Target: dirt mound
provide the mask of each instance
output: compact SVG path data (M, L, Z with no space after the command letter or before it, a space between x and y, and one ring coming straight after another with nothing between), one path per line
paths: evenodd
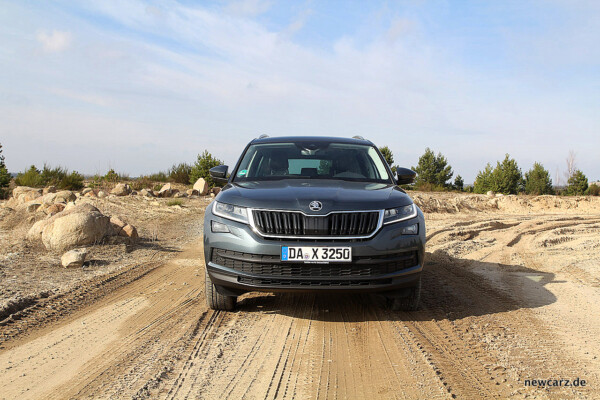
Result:
M551 196L547 195L541 196L519 196L513 195L493 197L475 194L439 193L408 192L409 194L424 213L458 213L499 212L512 214L543 213L572 213L595 214L600 213L600 198L588 196L571 197Z

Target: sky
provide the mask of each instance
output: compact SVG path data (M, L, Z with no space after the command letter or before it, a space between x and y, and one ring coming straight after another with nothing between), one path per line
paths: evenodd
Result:
M348 137L360 135L393 151L396 165L413 167L427 147L442 154L467 183L473 182L478 171L510 154L525 172L538 160L561 182L569 150L575 151L577 165L591 181L600 179L600 2L594 0L494 1L278 1L274 0L160 1L121 0L59 1L0 1L0 140L9 171L22 171L31 164L61 166L87 174L105 173L110 168L134 176L165 170L175 163L192 162L205 150L232 166L248 142L257 136L320 135Z

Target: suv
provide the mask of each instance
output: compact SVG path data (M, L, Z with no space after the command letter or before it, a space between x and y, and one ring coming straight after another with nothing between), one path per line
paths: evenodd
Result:
M206 270L206 294L209 307L216 310L233 310L238 296L250 291L287 292L382 292L393 309L416 310L419 300L426 239L424 217L421 211L398 185L412 183L416 172L400 167L395 177L374 143L360 137L348 138L322 137L285 137L273 138L262 136L248 144L229 177L226 164L211 168L210 174L214 182L227 183L206 210L204 225L204 250Z

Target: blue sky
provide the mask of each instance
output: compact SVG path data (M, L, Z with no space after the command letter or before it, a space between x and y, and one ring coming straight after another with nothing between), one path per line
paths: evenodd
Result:
M413 167L427 146L443 153L466 182L472 182L478 170L510 153L526 172L536 160L543 163L554 178L562 175L569 150L576 152L577 165L592 180L600 179L600 2L592 1L280 1L250 0L197 2L118 0L36 2L25 1L0 2L0 137L9 170L18 172L33 163L65 166L87 174L105 173L110 167L134 176L168 169L173 163L190 162L205 149L232 165L247 142L258 135L362 135L393 150L397 165Z

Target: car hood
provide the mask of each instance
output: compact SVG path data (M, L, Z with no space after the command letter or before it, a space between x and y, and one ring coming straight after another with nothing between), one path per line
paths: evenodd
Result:
M221 202L254 208L286 210L296 210L315 215L326 214L333 211L377 210L402 206L411 204L412 200L404 191L395 185L389 184L354 182L338 180L279 180L277 181L253 181L226 185L218 195L216 199ZM320 201L323 206L321 210L317 212L309 210L309 203L315 200Z

